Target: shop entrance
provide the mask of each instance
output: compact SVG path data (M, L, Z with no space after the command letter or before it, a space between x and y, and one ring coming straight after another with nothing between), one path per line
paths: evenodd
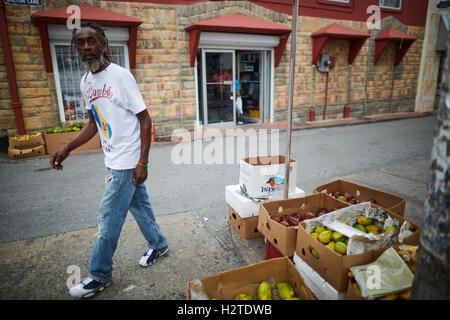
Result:
M209 126L214 125L219 126L223 124L228 125L239 125L251 123L259 123L270 119L271 77L271 50L230 50L200 49L198 56L198 74L199 121L201 125Z

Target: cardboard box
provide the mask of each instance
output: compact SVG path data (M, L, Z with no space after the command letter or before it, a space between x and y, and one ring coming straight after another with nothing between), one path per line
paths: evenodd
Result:
M44 137L43 136L40 132L28 138L29 139L20 140L14 139L20 137L20 135L14 136L10 136L9 139L9 148L14 149L19 149L21 150L26 149L30 149L45 145Z
M317 193L324 192L330 194L336 192L340 192L343 196L346 192L353 195L356 200L360 200L364 202L368 201L372 199L376 200L376 204L381 207L397 214L403 217L406 205L406 200L398 196L371 188L347 181L343 180L336 180L329 183L319 186L314 189L313 193Z
M238 213L240 217L245 218L259 215L259 211L260 203L255 202L244 196L241 193L239 184L233 185L226 186L225 191L225 201ZM289 193L289 198L296 198L305 196L305 192L301 189L297 187L294 193Z
M346 300L365 300L360 296L362 295L358 294L352 285L352 280L349 280L348 282L348 286L346 296Z
M65 132L63 133L45 134L45 138L47 149L47 154L51 154L57 151L63 147L76 136L80 133L78 132ZM96 135L90 140L84 144L77 148L70 153L75 153L81 151L91 150L101 148L100 138L97 132Z
M292 215L296 213L302 213L309 212L317 213L319 209L324 208L329 211L346 207L350 205L332 197L324 193L298 198L261 203L260 210L260 217L258 221L258 230L285 256L293 256L296 248L297 234L297 227L287 227L272 219L284 215Z
M224 272L211 276L200 279L202 283L204 292L211 298L214 297L220 300L234 300L237 295L242 293L249 294L257 294L258 285L263 281L267 281L275 285L279 282L288 282L294 288L295 296L299 297L303 300L317 300L305 284L294 264L288 258L284 257L269 260L239 268ZM192 281L189 281L187 285L187 292L186 294L187 300L191 300L190 290Z
M266 156L264 157L257 157L241 159L240 162L240 166L239 185L245 187L248 194L253 197L264 197L279 192L283 194L285 186L285 177L281 174L284 172L285 162L285 156ZM289 192L295 192L296 182L297 164L295 160L291 159L289 181Z
M346 292L339 292L334 288L327 282L316 272L310 267L295 253L293 258L295 266L300 273L305 283L308 287L314 294L319 300L342 300L346 299Z
M355 255L341 255L333 251L313 237L305 230L305 223L301 222L298 230L296 248L296 254L305 262L327 282L333 286L339 292L346 292L349 280L347 274L351 266L362 265L370 263L377 259L382 253L394 244L394 242L380 249L370 251ZM410 245L418 245L420 240L420 226L408 221L415 231L408 237L404 239L403 243ZM402 224L406 219L392 212L385 210L391 217L398 220ZM316 250L319 256L317 259L311 252L312 247Z
M241 237L245 239L251 239L258 238L264 236L257 230L258 220L258 216L251 217L245 218L240 217L234 209L230 205L229 207L228 213L229 221L230 225L234 228Z
M8 148L8 155L11 160L21 159L34 157L47 154L46 153L45 146L41 145L36 147L27 149L20 149Z

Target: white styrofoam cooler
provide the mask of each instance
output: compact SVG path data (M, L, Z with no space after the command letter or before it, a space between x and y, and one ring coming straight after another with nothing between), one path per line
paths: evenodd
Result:
M227 204L231 206L241 218L246 218L259 215L259 211L260 203L257 203L244 196L240 192L240 185L239 184L235 185L230 185L226 186L225 191L225 200ZM289 198L297 198L305 196L305 192L301 189L296 186L295 192L289 194Z
M240 160L240 165L239 184L244 187L244 185L248 194L253 197L259 197L270 196L277 192L284 193L285 183L285 177L284 172L285 168L284 157L280 156L272 156L270 157L244 158ZM289 180L289 193L295 192L296 184L297 164L295 160L291 158ZM272 163L266 165L261 163Z
M339 292L334 288L327 282L305 262L295 253L294 256L294 263L297 269L300 273L304 281L307 286L314 294L319 300L345 300L346 296L346 292Z

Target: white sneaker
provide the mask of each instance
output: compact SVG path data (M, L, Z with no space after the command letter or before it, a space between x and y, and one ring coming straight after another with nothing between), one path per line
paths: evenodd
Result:
M74 286L70 288L69 293L71 296L79 298L87 298L91 297L97 293L102 291L110 285L112 281L111 280L107 281L109 282L101 283L89 277L85 277L87 278L82 279L79 284Z
M139 264L143 267L147 267L153 264L156 260L164 255L168 252L169 248L167 247L159 250L149 249L140 259Z

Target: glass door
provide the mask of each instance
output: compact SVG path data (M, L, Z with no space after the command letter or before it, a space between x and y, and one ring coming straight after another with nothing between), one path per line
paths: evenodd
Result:
M264 95L265 91L269 92L269 90L264 90L265 56L263 51L246 50L244 51L236 51L237 58L239 91L238 91L242 101L242 113L239 113L238 124L253 123L259 123L263 121L264 106L266 103Z
M235 50L208 50L204 49L202 52L203 77L202 75L203 111L203 124L210 125L225 123L236 123L235 88L234 84L235 74Z

